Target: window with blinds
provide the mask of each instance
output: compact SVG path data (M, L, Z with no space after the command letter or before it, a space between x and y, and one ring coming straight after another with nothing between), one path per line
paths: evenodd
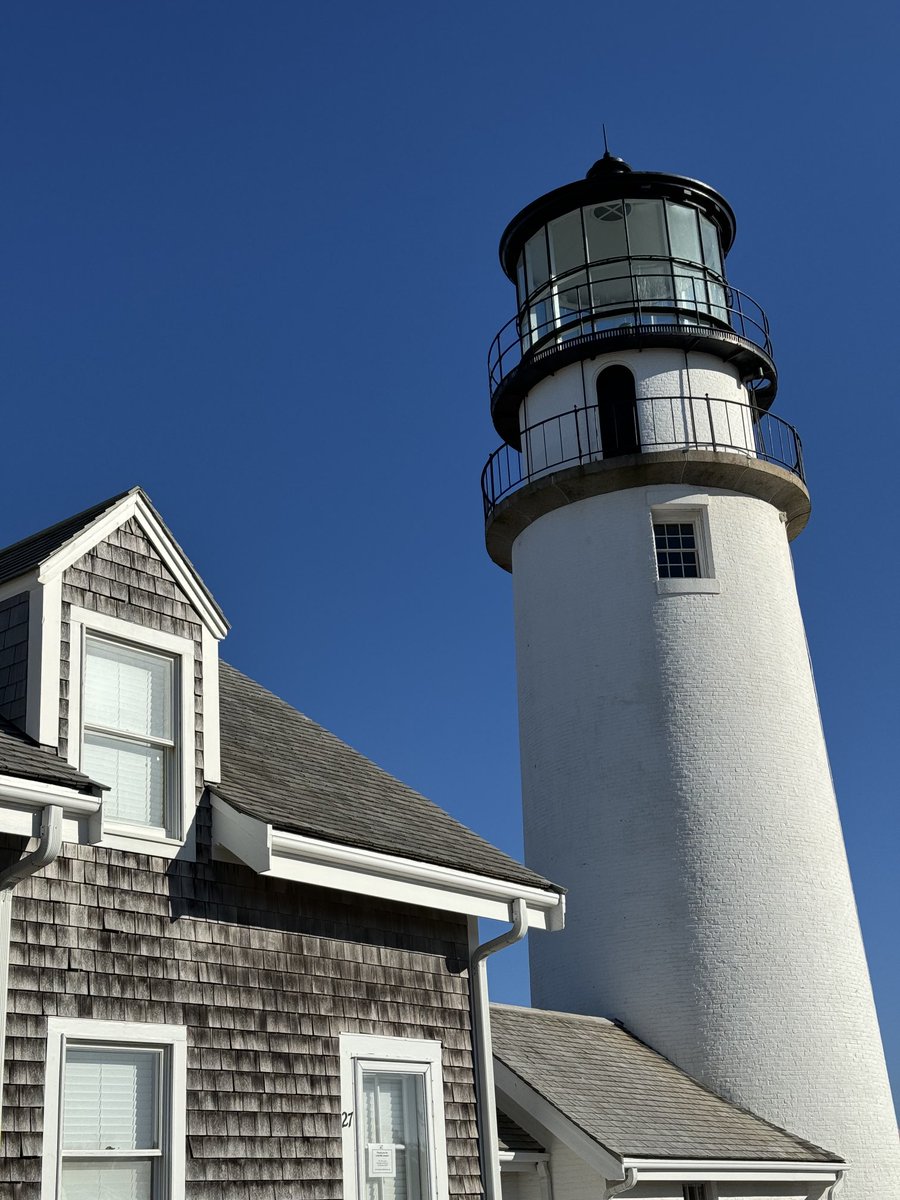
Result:
M175 691L176 664L174 658L96 636L88 636L85 641L85 661L83 687L83 742L82 769L93 778L110 787L103 800L105 816L112 820L159 829L174 835L176 778L175 767L176 734Z
M161 1184L163 1163L162 1081L165 1070L165 1050L161 1048L142 1048L70 1044L66 1047L62 1083L62 1115L60 1137L60 1193L63 1200L162 1200Z

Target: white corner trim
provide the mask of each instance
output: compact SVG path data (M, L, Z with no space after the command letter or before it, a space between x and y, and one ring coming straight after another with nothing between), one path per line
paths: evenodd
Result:
M513 900L525 899L529 928L561 929L564 922L564 896L557 892L522 885L410 859L278 831L265 822L238 812L216 795L212 795L213 841L261 874L451 912L508 921Z
M342 1155L345 1200L356 1200L360 1193L359 1180L359 1157L364 1144L359 1131L357 1063L368 1062L375 1067L421 1069L425 1077L425 1097L429 1142L430 1193L432 1200L449 1200L449 1191L441 1043L437 1041L341 1033L339 1039Z
M587 1134L570 1120L564 1113L529 1086L524 1080L513 1072L495 1055L494 1068L498 1107L534 1136L544 1136L548 1133L557 1138L604 1179L617 1181L626 1178L623 1160Z
M30 593L29 621L28 691L26 705L26 731L43 745L58 747L59 740L61 624L62 620L62 580L56 580L42 586L38 586Z
M203 708L203 747L204 777L207 782L216 783L221 781L220 719L219 673L218 641L204 625L201 632Z
M47 1020L47 1043L44 1094L44 1123L42 1159L41 1200L59 1200L59 1145L64 1056L67 1040L134 1044L164 1047L170 1054L170 1068L167 1091L163 1106L168 1122L167 1138L168 1162L166 1200L184 1200L186 1171L186 1124L187 1032L184 1026L165 1024L122 1022L50 1016Z
M149 540L211 633L218 638L224 637L228 630L228 624L219 613L187 562L186 558L150 508L139 494L131 492L92 522L80 533L44 561L38 577L40 584L60 580L63 572L97 544L132 517L138 521Z

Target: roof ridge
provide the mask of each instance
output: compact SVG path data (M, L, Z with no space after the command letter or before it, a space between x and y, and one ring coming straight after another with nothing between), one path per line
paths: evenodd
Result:
M562 1010L546 1009L531 1006L511 1004L491 1001L490 1009L501 1009L513 1011L534 1013L551 1016L560 1016L592 1023L607 1025L621 1029L625 1032L629 1032L618 1020L611 1018L589 1014L575 1013Z

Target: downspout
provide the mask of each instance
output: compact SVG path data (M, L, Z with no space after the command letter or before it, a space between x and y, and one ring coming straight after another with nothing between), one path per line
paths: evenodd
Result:
M42 811L38 844L34 849L0 873L0 1128L2 1128L2 1066L5 1060L5 1042L8 974L12 899L13 890L18 883L50 864L59 854L62 844L63 807L57 805L46 805Z
M472 1006L474 1030L474 1056L481 1165L485 1200L501 1200L499 1145L496 1121L495 1091L490 1023L489 998L486 961L489 956L521 941L527 933L528 927L526 901L520 898L513 901L511 907L511 929L476 947L470 956Z
M637 1168L631 1167L627 1167L625 1170L625 1178L622 1182L615 1184L607 1189L606 1196L607 1200L620 1195L634 1188L637 1182L638 1176Z

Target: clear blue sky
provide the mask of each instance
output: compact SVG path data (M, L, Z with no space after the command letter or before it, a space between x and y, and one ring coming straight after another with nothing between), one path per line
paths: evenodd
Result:
M542 192L581 175L600 152L600 121L634 167L694 174L722 190L736 208L740 230L728 273L769 311L781 381L776 411L803 435L815 513L795 549L798 579L885 1039L900 1091L900 970L898 966L897 563L890 549L896 467L897 158L894 145L899 24L895 5L665 4L410 3L321 5L293 1L8 2L2 13L3 404L2 545L138 481L148 490L232 620L225 656L512 853L521 854L510 580L485 557L477 476L497 438L489 422L484 362L490 337L511 313L514 297L496 262L497 239L509 216ZM493 971L496 996L527 999L524 955L507 953Z

